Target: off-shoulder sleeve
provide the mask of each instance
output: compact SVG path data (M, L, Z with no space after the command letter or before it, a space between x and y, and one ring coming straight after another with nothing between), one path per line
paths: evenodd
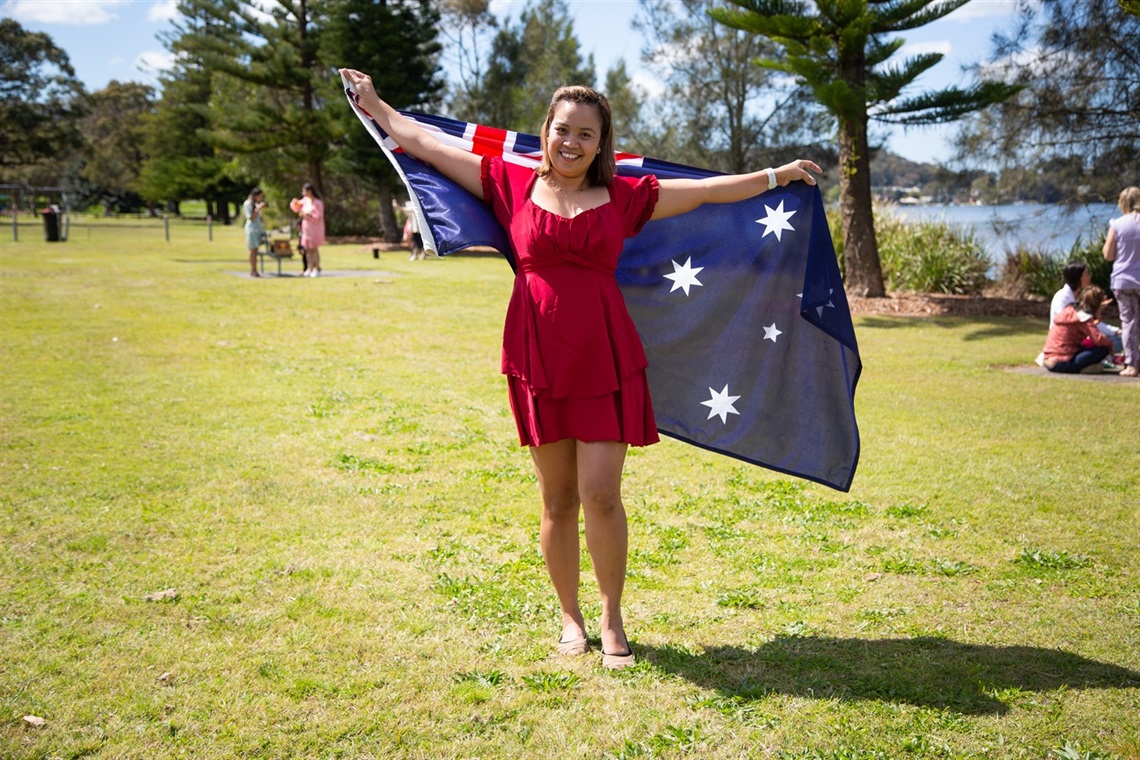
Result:
M658 199L659 185L657 178L653 175L646 175L640 178L622 177L614 177L614 199L621 213L624 224L625 237L631 237L637 234L651 217Z

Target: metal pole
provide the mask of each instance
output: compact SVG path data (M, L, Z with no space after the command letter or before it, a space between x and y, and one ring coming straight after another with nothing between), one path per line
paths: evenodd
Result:
M212 242L213 238L212 237L212 216L208 214L206 218L207 222L208 241Z
M13 207L12 214L12 225L13 241L18 243L18 231L17 214L17 210Z
M170 233L169 220L168 216L164 214L163 216L165 239L168 244L170 241Z

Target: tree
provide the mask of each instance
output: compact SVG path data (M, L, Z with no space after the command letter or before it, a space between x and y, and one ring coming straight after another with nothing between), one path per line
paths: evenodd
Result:
M139 177L145 159L144 140L147 119L152 115L154 106L153 90L150 86L136 82L121 83L113 80L103 89L91 94L88 100L88 114L81 120L87 146L85 163L81 171L82 178L92 184L108 213L114 208L124 211L134 210L140 207Z
M646 133L646 128L642 120L642 112L646 97L644 91L632 81L624 61L620 59L606 73L604 90L611 107L612 125L616 150L645 154L647 150L641 136Z
M754 59L774 56L777 47L767 39L716 23L708 13L715 5L714 0L639 0L639 12L633 24L646 40L642 58L666 81L668 90L658 104L653 122L666 127L658 136L655 154L672 160L739 174L756 168L775 144L792 142L804 133L800 126L810 123L802 107L799 88L779 88L771 71L754 65Z
M498 25L496 18L489 10L490 0L440 0L439 6L444 22L440 27L447 43L443 52L454 66L456 79L449 84L452 111L457 114L472 113L475 94L481 91L485 62L482 49L486 33Z
M844 262L848 290L860 296L883 297L885 293L872 215L868 124L870 119L913 125L949 122L1011 96L1017 88L995 81L984 81L969 88L951 87L903 99L901 92L944 57L938 53L920 54L892 67L886 63L904 45L904 38L889 36L933 22L965 4L968 0L817 0L729 0L740 9L717 8L710 12L719 22L769 38L781 45L784 57L760 61L763 66L794 75L834 117L838 125L840 208L844 238Z
M184 0L186 7L220 25L231 25L240 34L225 37L199 30L190 32L195 38L186 42L200 54L207 68L235 81L233 87L216 81L210 107L210 129L205 139L214 147L259 159L256 174L271 173L282 181L308 179L323 195L323 167L337 134L334 118L320 93L331 91L332 72L318 57L320 30L327 4L317 0L277 0L266 4L244 0Z
M437 57L442 46L435 40L440 14L428 0L344 0L332 9L322 40L322 58L371 73L375 87L390 105L399 108L429 107L437 102L444 84L437 76ZM340 109L344 143L337 158L338 164L357 177L379 202L380 223L386 239L393 242L400 238L391 204L393 193L402 183L367 131L362 129L351 109L345 107Z
M472 93L471 101L459 117L502 128L531 133L538 131L545 117L550 97L559 86L571 84L595 85L593 56L582 59L565 0L530 0L522 12L518 25L507 24L494 38L490 58L482 84Z
M1140 45L1140 16L1115 0L1088 0L1078 3L1044 0L1035 3L1023 2L1016 25L1009 33L995 36L995 62L981 68L981 75L1007 77L1025 88L1013 98L967 121L958 136L959 159L993 166L1011 178L1030 168L1035 183L1052 185L1048 196L1066 200L1090 196L1114 199L1123 186L1140 183Z
M220 24L198 10L190 3L182 2L180 6L181 15L163 41L175 57L174 67L161 77L162 95L146 128L145 143L147 157L139 178L140 193L149 201L165 201L176 210L179 202L189 199L206 200L208 214L229 222L228 204L244 199L252 181L237 170L231 156L223 153L209 144L203 135L210 129L209 104L214 90L215 74L205 66L197 41L204 37L236 38L237 32L229 25Z
M83 142L78 126L78 117L82 115L84 91L64 51L56 47L47 34L28 32L12 18L0 19L0 168L9 181L16 179L57 182L60 171L59 166L63 157L81 148Z

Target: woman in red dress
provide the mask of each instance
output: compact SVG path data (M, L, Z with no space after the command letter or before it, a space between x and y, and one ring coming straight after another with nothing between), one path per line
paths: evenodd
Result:
M543 504L540 539L543 557L562 609L562 630L556 651L564 656L589 653L585 623L579 605L579 512L584 511L587 543L601 595L600 643L605 667L629 666L634 660L623 625L621 607L627 556L627 522L621 496L621 478L627 447L648 445L658 440L646 376L646 357L614 276L624 239L636 235L647 221L684 213L704 203L736 202L799 179L815 185L811 171L821 172L816 164L802 159L773 170L692 180L616 177L610 107L604 96L586 87L561 87L553 96L541 133L542 163L536 170L448 146L380 100L368 76L346 68L342 73L355 89L361 105L406 153L431 165L488 204L508 234L515 249L517 272L504 330L502 363L521 443L528 446L535 466Z

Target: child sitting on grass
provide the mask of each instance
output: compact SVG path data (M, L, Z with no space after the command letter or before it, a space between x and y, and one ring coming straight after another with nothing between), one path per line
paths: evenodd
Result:
M1078 293L1076 303L1064 307L1053 319L1043 351L1043 366L1050 371L1062 373L1077 373L1100 362L1109 354L1112 344L1111 339L1101 333L1097 326L1105 300L1105 292L1096 286L1087 286Z

